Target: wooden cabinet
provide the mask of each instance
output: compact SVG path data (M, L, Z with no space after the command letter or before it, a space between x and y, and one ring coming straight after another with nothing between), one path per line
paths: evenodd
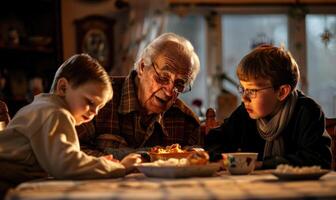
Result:
M0 9L0 99L3 99L8 105L11 116L22 106L30 102L36 93L49 91L55 71L62 61L62 51L60 13L60 0L36 0L30 1L12 0L2 2Z

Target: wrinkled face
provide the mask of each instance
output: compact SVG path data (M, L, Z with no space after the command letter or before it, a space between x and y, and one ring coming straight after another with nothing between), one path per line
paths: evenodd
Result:
M241 86L244 91L242 95L242 100L249 115L252 119L267 118L268 116L272 116L277 112L280 107L281 103L278 92L272 86L270 80L252 80L250 81L240 81Z
M98 112L105 104L107 100L106 99L108 91L102 84L95 82L88 82L76 88L72 88L68 83L64 94L65 100L69 107L71 113L75 119L77 125L91 121Z
M184 66L171 66L174 64L169 61L169 59L163 56L158 56L157 59L152 61L153 65L149 66L145 66L143 62L141 62L141 65L138 69L138 89L137 93L139 102L142 107L146 110L147 114L157 113L162 113L170 108L175 101L179 94L179 90L188 83L188 76L185 75L187 74L174 72L172 69ZM162 82L167 82L166 84L162 84Z

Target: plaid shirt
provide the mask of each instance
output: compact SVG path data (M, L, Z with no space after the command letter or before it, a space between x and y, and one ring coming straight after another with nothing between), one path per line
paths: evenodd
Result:
M91 144L101 151L105 151L109 149L108 153L116 154L117 149L122 150L138 149L160 145L164 146L178 143L183 146L200 146L203 142L200 130L200 123L196 115L178 98L169 110L161 114L145 115L141 110L138 101L134 82L136 75L136 71L132 71L128 77L112 77L112 82L114 93L113 99L103 107L95 118L95 123L94 128L88 124L81 126L79 132L81 142L88 144L93 138L96 142ZM83 133L83 130L91 129L91 134ZM87 153L97 155L97 153L90 152L86 150Z

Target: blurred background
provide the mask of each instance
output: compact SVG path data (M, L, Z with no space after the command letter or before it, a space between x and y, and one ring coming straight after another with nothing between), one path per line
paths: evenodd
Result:
M13 0L2 2L0 10L0 98L8 104L11 116L20 108L30 102L35 94L42 92L48 92L56 69L63 61L75 53L86 52L98 59L111 75L127 75L132 68L138 53L154 38L164 32L174 32L188 38L193 44L200 58L201 70L193 86L192 92L184 94L180 97L202 118L207 107L216 108L219 121L229 116L233 109L241 103L236 87L238 83L235 73L236 66L241 58L256 46L264 43L282 46L291 51L300 66L301 76L300 89L313 98L321 105L327 117L336 119L336 0L144 0Z

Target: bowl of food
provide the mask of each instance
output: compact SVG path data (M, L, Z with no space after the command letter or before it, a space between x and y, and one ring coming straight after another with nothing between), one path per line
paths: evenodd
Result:
M249 174L253 171L255 167L255 163L257 159L258 153L250 152L236 152L232 153L224 153L222 154L223 160L224 165L230 173L230 174L235 175L244 175Z
M152 162L158 160L167 160L170 158L177 158L175 159L187 158L191 153L190 151L184 150L183 150L179 144L172 144L172 145L164 147L158 146L153 147L149 152L150 157Z

